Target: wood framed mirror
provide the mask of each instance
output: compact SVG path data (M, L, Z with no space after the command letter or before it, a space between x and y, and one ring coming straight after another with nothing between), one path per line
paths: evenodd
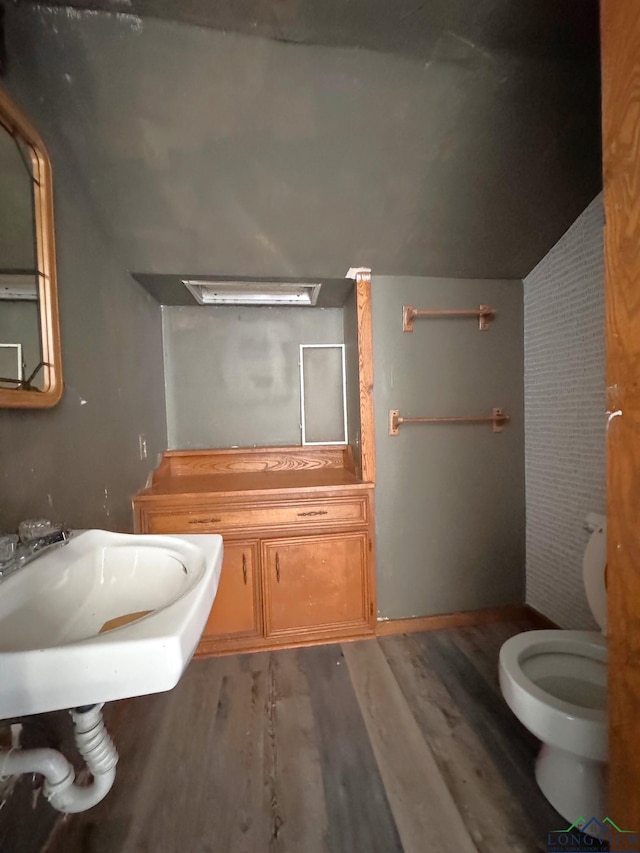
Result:
M63 392L58 302L51 162L39 134L4 90L0 89L0 407L21 408L50 408L59 401Z

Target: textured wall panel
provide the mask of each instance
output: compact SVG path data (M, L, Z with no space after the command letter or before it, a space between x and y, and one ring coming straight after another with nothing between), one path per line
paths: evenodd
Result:
M587 511L606 512L605 475L605 406L603 212L600 194L524 281L525 367L525 437L527 536L527 602L565 628L595 628L586 600L582 582L582 558L588 535L582 525Z

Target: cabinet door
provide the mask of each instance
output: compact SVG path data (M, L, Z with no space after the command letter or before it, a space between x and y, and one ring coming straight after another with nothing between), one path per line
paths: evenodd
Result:
M359 626L366 627L370 621L370 598L367 567L368 537L366 533L344 534L271 540L263 542L262 550L264 577L266 632L268 636L285 635L289 633L320 633L324 630L352 629Z
M225 542L223 564L218 590L209 618L203 632L201 642L216 638L253 637L262 635L262 625L260 601L260 587L257 566L257 541Z

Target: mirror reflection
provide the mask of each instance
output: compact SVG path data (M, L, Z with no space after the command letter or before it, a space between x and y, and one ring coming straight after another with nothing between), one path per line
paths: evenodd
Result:
M42 371L37 370L42 360L38 299L37 256L34 201L34 177L31 165L31 150L23 140L10 134L5 127L0 127L0 387L7 388L23 387L30 380L36 388L42 389Z
M57 403L62 393L57 302L51 174L49 161L39 136L5 93L0 90L0 405L20 407L48 407Z

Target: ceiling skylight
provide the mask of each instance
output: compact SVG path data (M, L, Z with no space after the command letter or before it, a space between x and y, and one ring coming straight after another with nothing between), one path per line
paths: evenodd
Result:
M231 305L282 306L290 305L301 306L314 306L317 301L321 283L301 283L258 281L235 281L187 280L182 281L200 305Z

